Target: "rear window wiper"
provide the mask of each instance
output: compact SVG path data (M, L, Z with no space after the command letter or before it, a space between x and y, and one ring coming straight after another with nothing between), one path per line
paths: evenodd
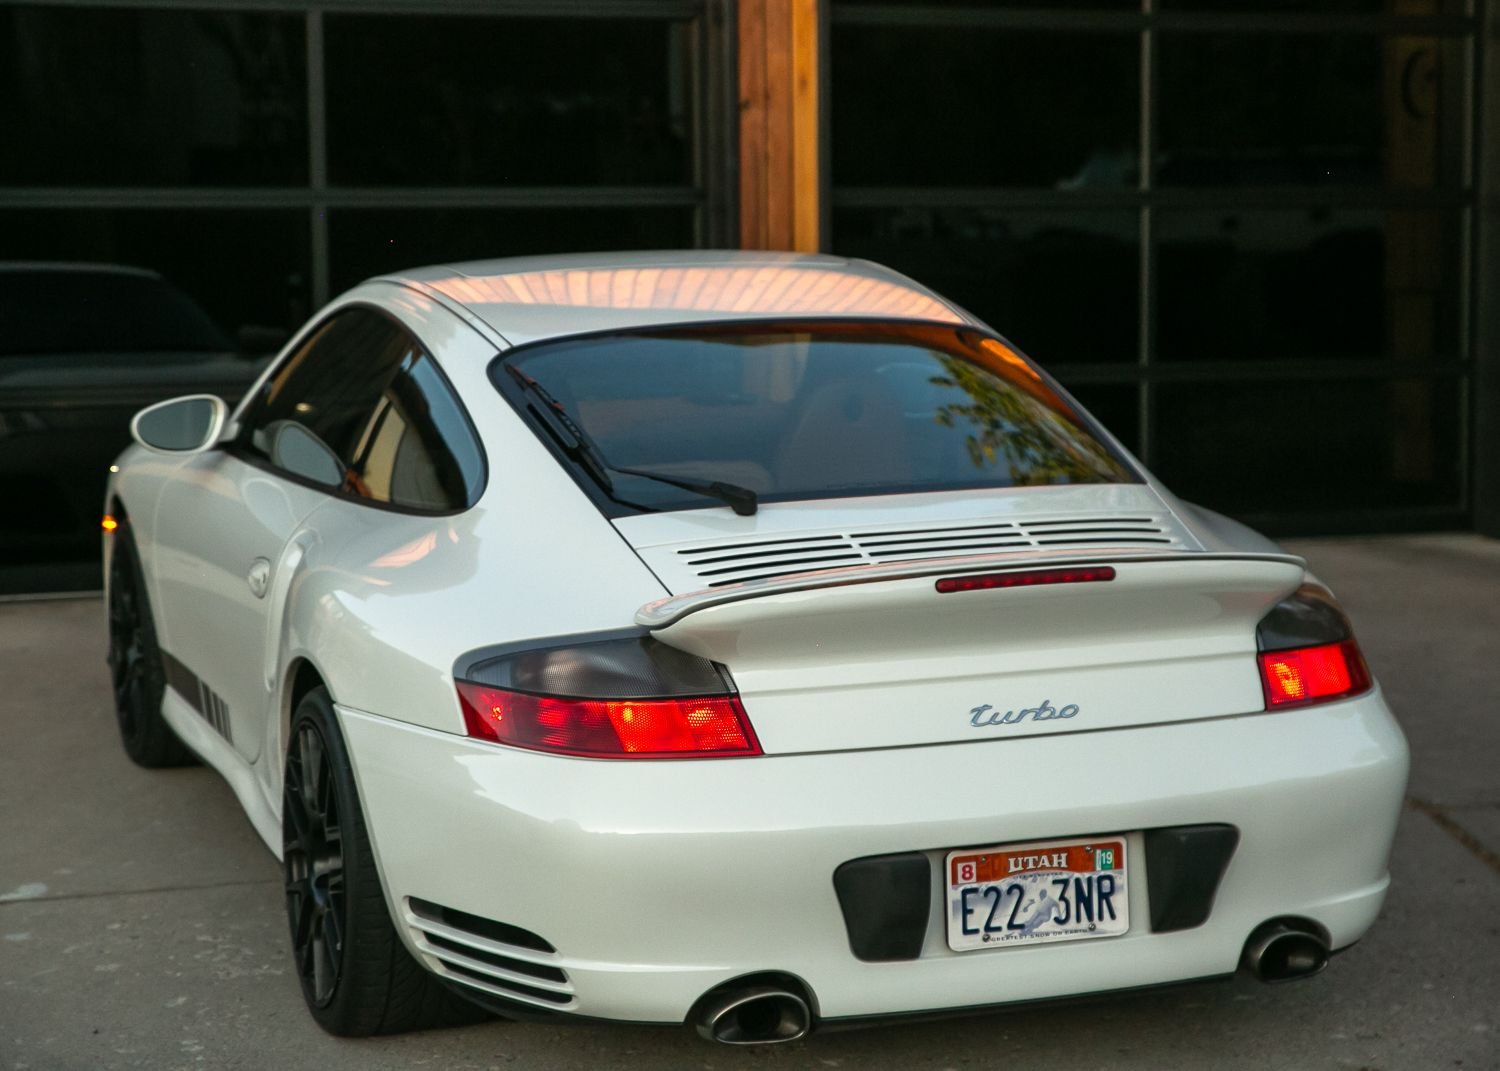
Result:
M507 365L506 369L524 391L542 404L530 406L565 452L584 467L611 499L634 508L651 511L659 509L627 500L616 494L610 472L638 477L669 485L727 503L737 515L748 516L757 513L758 503L756 492L742 486L722 481L697 481L636 468L618 466L609 462L598 447L567 411L565 407L534 379L516 367Z

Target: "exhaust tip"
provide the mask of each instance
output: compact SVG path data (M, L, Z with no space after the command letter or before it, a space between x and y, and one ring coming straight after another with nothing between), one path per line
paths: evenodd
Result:
M1329 943L1318 928L1295 920L1276 920L1262 925L1253 932L1245 947L1243 962L1261 981L1271 983L1296 980L1313 976L1325 968L1329 958Z
M728 1045L755 1045L781 1043L796 1040L807 1035L811 1026L811 1013L807 1002L795 993L771 985L727 989L710 994L701 1005L695 1021L696 1031L705 1039Z

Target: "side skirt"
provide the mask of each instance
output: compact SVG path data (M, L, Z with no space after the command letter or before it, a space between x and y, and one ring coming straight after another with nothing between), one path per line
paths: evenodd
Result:
M253 769L213 727L185 700L169 686L163 694L162 715L181 740L205 762L223 777L238 800L254 829L277 859L281 857L282 830L280 813L268 803Z

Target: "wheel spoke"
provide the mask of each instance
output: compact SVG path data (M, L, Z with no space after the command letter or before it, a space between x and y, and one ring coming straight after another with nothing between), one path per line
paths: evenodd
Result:
M329 956L329 951L323 935L320 931L314 935L312 942L313 974L313 989L316 999L321 1001L331 994L335 978L333 965Z
M315 927L310 927L306 940L299 947L299 968L304 978L311 982L315 982L315 974L318 956L318 935Z
M305 882L300 882L293 886L289 886L289 909L293 919L292 925L294 948L303 949L312 937L313 919L316 912L316 904Z
M336 835L337 825L337 807L333 789L333 779L325 761L322 769L318 794L318 808L323 820L322 824L325 838Z
M342 947L342 926L337 911L329 910L322 915L322 936L324 949L334 981L336 980L341 959Z
M294 837L297 847L304 852L311 852L316 847L311 843L312 823L304 805L302 785L303 778L300 764L294 756L288 762L285 778L283 807L285 817L284 832L288 823L291 828L288 832Z
M323 775L323 767L321 741L315 731L305 728L299 736L303 777L301 787L303 802L309 816L317 825L321 809L319 804L317 783Z

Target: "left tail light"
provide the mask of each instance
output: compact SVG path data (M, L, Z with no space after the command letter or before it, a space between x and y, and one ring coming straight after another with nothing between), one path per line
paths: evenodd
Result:
M1259 667L1267 710L1349 698L1369 690L1373 683L1347 618L1329 591L1316 584L1305 584L1274 607L1259 624L1257 634Z
M762 752L729 674L722 666L660 643L646 634L630 633L539 647L490 649L460 659L455 684L469 736L519 748L594 758L672 758L752 756Z

